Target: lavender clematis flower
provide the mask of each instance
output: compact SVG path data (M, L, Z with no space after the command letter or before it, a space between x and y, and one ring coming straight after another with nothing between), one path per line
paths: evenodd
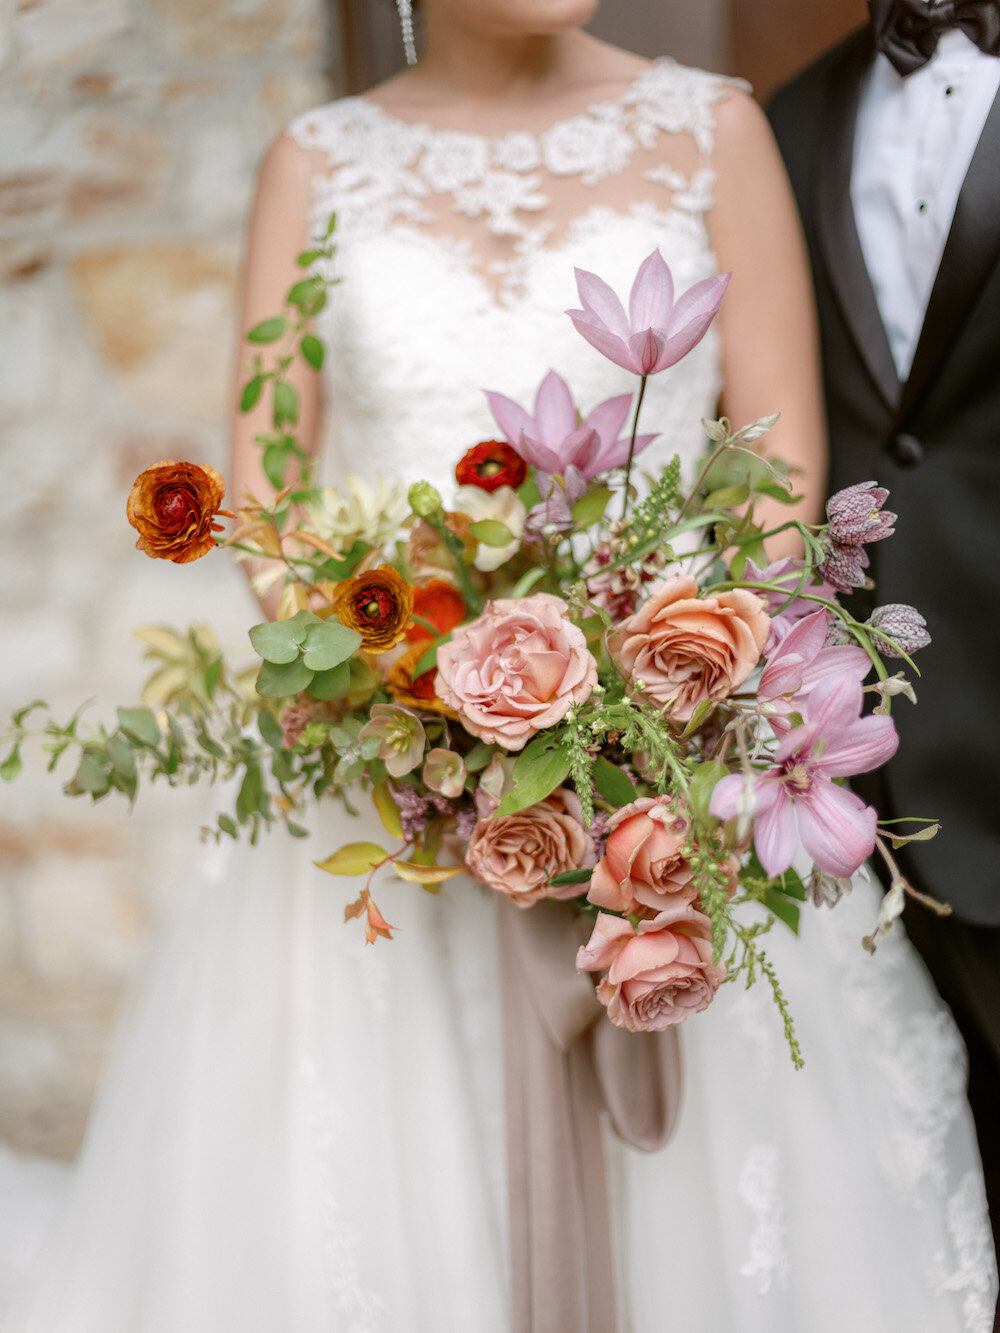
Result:
M771 631L764 652L771 654L798 621L816 610L816 603L804 597L797 597L789 603L789 598L797 589L804 566L802 561L787 557L759 569L751 559L746 560L742 578L749 583L777 582L784 591L753 589L762 598L771 617ZM809 583L806 588L810 593L829 600L835 597L836 591L830 583Z
M863 688L854 675L844 673L817 682L808 699L806 721L783 738L775 753L776 767L748 779L740 773L723 777L712 792L710 811L722 819L735 818L749 807L754 820L754 842L762 865L769 876L780 875L792 865L800 841L818 868L841 878L851 875L875 849L877 812L853 793L835 784L834 779L868 771L887 761L896 751L898 739L891 717L860 715Z
M799 620L770 653L762 673L758 693L759 700L773 704L772 722L777 730L787 729L788 723L783 713L803 710L806 699L821 680L847 672L862 682L871 668L871 660L866 652L854 643L827 647L826 642L831 615L822 608Z
M509 398L497 392L486 392L495 419L511 445L529 464L548 474L564 474L569 467L576 467L585 479L626 463L629 450L629 439L620 435L633 401L632 395L621 395L602 402L583 420L579 420L569 387L556 372L550 371L540 385L535 399L533 415ZM652 434L636 437L635 454L645 448L656 436Z
M696 283L675 301L672 273L657 249L641 264L631 289L628 316L614 291L598 276L582 269L575 269L582 310L567 311L579 333L596 349L619 366L643 376L654 374L677 363L702 340L719 309L732 274L720 274Z

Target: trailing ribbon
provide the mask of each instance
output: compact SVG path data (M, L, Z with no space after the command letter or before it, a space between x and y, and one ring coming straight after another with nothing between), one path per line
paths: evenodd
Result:
M499 951L504 1014L509 1208L513 1298L512 1333L614 1333L617 1314L601 1119L606 1111L618 1136L635 1148L651 1152L665 1145L676 1124L680 1092L680 1062L676 1031L635 1035L610 1023L589 979L575 971L575 951L588 935L586 920L568 903L546 901L524 911L497 894Z

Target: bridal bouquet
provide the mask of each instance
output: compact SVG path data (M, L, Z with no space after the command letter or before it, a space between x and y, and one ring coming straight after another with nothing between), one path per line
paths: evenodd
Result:
M72 747L78 763L66 790L98 799L115 789L134 800L141 772L177 783L238 776L234 814L220 814L213 836L251 835L279 818L299 837L298 812L308 799L339 797L349 809L373 801L386 836L333 848L318 867L362 882L344 915L361 919L369 942L394 932L375 900L379 875L391 874L432 891L462 871L526 910L546 898L572 900L593 924L576 965L594 974L611 1022L633 1030L663 1029L707 1007L724 979L769 980L798 1063L792 1018L760 940L777 919L795 930L803 902L834 904L873 851L885 856L894 880L868 948L890 927L908 891L890 847L935 831L890 829L842 781L886 761L898 746L890 701L911 686L885 666L929 642L922 618L910 606L883 606L861 624L837 600L867 580L867 545L893 533L886 491L865 481L832 497L824 526L791 519L768 530L756 516L760 499L793 502L787 469L755 448L775 418L734 430L726 420L703 422L709 447L698 477L685 487L678 458L634 487L634 462L656 436L637 432L647 380L682 359L703 338L723 299L727 276L702 281L675 299L670 270L656 251L639 268L627 309L597 275L577 271L581 308L567 313L598 353L636 374L638 392L578 406L567 383L549 371L530 407L490 392L498 438L469 444L446 495L432 484L317 487L294 432L299 402L286 373L296 355L319 369L324 347L308 329L334 281L321 275L334 250L330 233L301 261L314 269L289 292L287 312L250 330L251 344L276 347L270 363L259 350L242 398L245 411L270 392L274 432L257 437L277 497L267 502L245 496L234 515L221 508L226 483L210 466L163 461L136 479L127 511L147 555L186 563L227 544L254 563L257 592L279 596L278 618L251 630L255 684L232 672L206 626L182 635L157 625L138 632L157 665L142 707L120 709L116 729L44 725L53 764ZM766 541L786 529L798 531L803 555L769 562ZM3 776L15 777L31 708L16 714ZM224 539L218 517L236 519Z

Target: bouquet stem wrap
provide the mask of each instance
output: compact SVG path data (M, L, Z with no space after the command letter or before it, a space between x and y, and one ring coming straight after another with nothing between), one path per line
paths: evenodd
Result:
M631 1146L648 1152L661 1148L671 1136L677 1120L681 1083L677 1030L635 1034L606 1022L591 980L573 969L573 954L587 927L570 903L544 902L528 913L499 898L498 933L504 1017L509 1207L512 1275L513 1333L614 1333L617 1321L601 1117L607 1111L616 1134Z

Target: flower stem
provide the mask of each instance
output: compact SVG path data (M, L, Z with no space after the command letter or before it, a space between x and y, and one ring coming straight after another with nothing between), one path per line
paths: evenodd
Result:
M624 491L623 496L622 521L626 518L628 510L630 482L637 432L638 422L648 379L648 375L642 375L633 420L627 461L626 465Z

